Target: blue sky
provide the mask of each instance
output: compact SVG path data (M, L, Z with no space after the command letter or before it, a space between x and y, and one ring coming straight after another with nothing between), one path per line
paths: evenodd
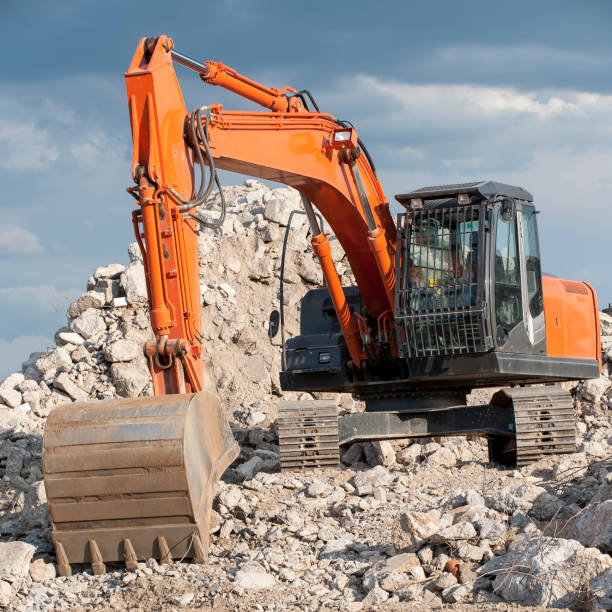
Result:
M0 0L4 47L0 73L0 377L17 368L31 350L44 350L64 321L67 303L85 289L86 280L96 266L127 259L126 246L132 239L130 213L134 202L123 189L130 184L130 132L123 77L140 37L163 33L173 37L178 50L195 58L218 60L269 86L311 89L323 110L353 122L374 157L387 197L419 186L486 178L522 185L534 194L538 207L544 270L594 284L602 307L612 300L609 260L612 147L612 4L608 0L516 2L451 1L303 2L236 0L169 2ZM221 101L226 109L257 109L252 105L216 87L204 86L192 72L177 67L188 108ZM224 174L225 184L243 181Z

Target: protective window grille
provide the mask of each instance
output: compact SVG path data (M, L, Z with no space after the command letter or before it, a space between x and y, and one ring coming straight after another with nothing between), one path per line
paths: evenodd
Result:
M482 243L484 206L473 204L465 206L435 207L438 202L425 202L425 208L399 215L398 222L401 240L397 263L398 289L396 293L396 326L399 336L400 353L402 357L421 357L482 352L488 348L485 326L482 274L483 264L479 248Z

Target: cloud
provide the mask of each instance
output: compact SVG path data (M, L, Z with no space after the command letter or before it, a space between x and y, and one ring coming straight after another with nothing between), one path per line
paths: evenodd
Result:
M52 143L48 130L37 128L34 122L28 121L2 120L0 124L0 147L4 152L0 159L0 169L21 172L31 170L41 170L46 168L59 157L59 151Z
M11 340L7 340L0 338L0 381L4 380L11 373L21 371L21 364L33 352L45 352L47 348L56 344L49 338L44 336L28 335L24 335Z
M30 311L51 310L55 312L61 312L70 302L82 293L77 289L59 289L51 284L42 284L38 285L26 285L9 287L0 289L0 304L5 308L14 308L18 310L27 305Z
M22 335L36 336L51 335L59 328L66 324L65 312L70 302L81 294L80 290L71 288L61 289L51 284L40 284L38 285L27 285L13 286L0 289L0 338L4 338L9 340Z
M507 118L520 114L531 115L543 120L563 115L584 117L594 112L608 111L612 110L612 96L597 93L566 90L535 90L521 91L512 87L494 87L471 84L413 84L362 74L357 76L357 82L377 95L383 95L395 100L406 111L415 110L420 114L439 114L442 109L450 116L464 115L482 117L483 113L489 116L503 116Z
M42 253L44 249L38 237L29 230L16 225L4 225L0 227L0 256L23 255L30 255Z

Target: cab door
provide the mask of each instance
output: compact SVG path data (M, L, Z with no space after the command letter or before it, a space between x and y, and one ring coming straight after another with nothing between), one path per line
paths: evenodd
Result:
M546 350L542 285L538 238L535 211L532 206L523 205L505 197L494 209L495 222L495 241L492 262L493 292L492 300L495 336L497 351L533 354L545 354Z
M517 220L520 254L520 265L524 318L528 337L531 344L535 346L545 342L545 324L539 244L535 207L523 205L517 213Z

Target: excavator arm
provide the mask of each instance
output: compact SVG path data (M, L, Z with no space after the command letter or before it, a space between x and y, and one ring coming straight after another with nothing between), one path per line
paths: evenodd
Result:
M157 342L146 348L157 394L178 393L205 388L202 376L197 235L196 195L194 178L198 164L209 163L212 175L220 168L290 185L302 193L305 208L315 205L330 225L346 253L368 314L375 319L393 316L395 228L385 196L370 162L362 153L355 130L326 113L308 111L304 94L287 87L281 89L267 88L216 62L199 63L175 51L170 38L141 39L126 76L134 148L132 172L138 187L129 189L141 206L134 214L135 231L145 259L151 319ZM173 60L197 71L205 82L223 87L267 108L273 112L226 112L218 104L187 112L173 66ZM318 257L354 365L359 368L364 357L362 336L349 310L329 253L329 243L310 213L313 248Z

